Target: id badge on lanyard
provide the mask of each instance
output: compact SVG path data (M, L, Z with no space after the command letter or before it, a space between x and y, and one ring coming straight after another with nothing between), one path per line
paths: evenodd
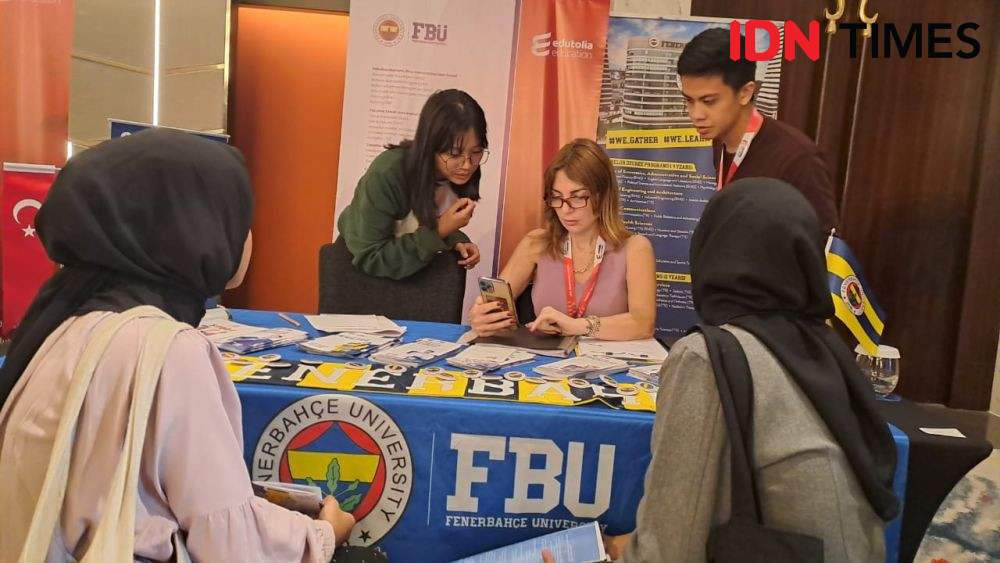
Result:
M764 119L755 106L754 107L745 132L741 140L728 171L723 170L725 155L725 148L724 144L720 156L720 161L718 169L717 191L721 190L725 185L731 182L741 164L745 158L752 142L762 126ZM722 178L725 174L725 180Z
M567 306L567 313L572 317L578 318L583 317L592 298L606 249L606 243L602 236L598 235L595 248L592 277L579 303L576 302L576 285L572 254L572 243L568 233L563 245L563 257Z

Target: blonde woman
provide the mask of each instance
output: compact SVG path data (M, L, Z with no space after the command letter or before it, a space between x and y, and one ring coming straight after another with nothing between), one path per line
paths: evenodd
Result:
M533 281L532 296L536 318L527 328L554 334L591 336L608 340L625 340L647 338L653 335L656 314L655 295L655 260L650 240L626 230L622 216L619 190L612 165L602 147L587 139L576 139L563 147L546 169L544 183L544 197L546 204L546 226L532 231L521 240L499 277L510 283L515 296L520 296ZM514 321L510 313L500 310L498 302L485 303L479 298L470 310L470 325L480 336L488 336L512 326Z

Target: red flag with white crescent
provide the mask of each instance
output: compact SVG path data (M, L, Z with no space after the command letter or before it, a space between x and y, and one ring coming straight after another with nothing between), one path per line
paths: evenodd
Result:
M0 251L2 255L2 322L0 326L0 337L8 338L19 323L40 288L56 270L56 266L47 256L35 228L35 218L56 175L56 168L52 166L5 164L0 179Z

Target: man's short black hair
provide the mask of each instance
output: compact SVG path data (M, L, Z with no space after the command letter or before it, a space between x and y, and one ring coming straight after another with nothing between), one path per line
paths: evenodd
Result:
M755 80L756 63L746 59L746 41L744 36L740 35L741 47L741 58L735 61L730 58L730 32L728 28L710 28L700 33L687 43L678 59L677 71L680 76L689 76L702 77L719 75L726 85L737 91L747 83Z

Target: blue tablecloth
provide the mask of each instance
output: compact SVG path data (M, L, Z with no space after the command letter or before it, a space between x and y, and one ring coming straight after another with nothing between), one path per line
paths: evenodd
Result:
M901 547L901 534L905 505L905 495L909 466L909 439L906 433L890 423L889 426L897 449L897 464L893 482L893 487L900 501L900 511L898 516L890 522L885 531L886 551L886 559L888 563L896 563L899 559Z
M361 484L341 499L363 492L365 502L351 544L377 545L395 561L445 561L505 545L580 522L598 519L610 535L633 531L648 459L653 415L600 407L569 407L361 393L328 393L315 390L240 383L237 387L243 404L246 459L254 478L295 478L309 471L319 483L325 460L335 457L357 464L354 474L366 464L377 485ZM404 342L426 337L454 341L468 329L457 325L402 321L407 330ZM892 426L899 457L894 487L902 499L906 481L908 440L905 434ZM234 310L234 321L261 326L290 326L275 313ZM887 562L898 561L900 517L886 531ZM312 358L291 346L270 351L289 361ZM407 481L398 487L378 487L379 479ZM370 469L378 457L387 461L383 474ZM537 365L553 361L547 358L515 368L527 372ZM299 474L291 466L297 459L323 459L312 463L300 461ZM290 315L302 323L302 328L318 335L300 315ZM401 435L407 446L395 445L395 456L389 450ZM339 456L340 452L372 457L363 458ZM287 452L313 452L311 457ZM306 436L288 448L296 440L293 434Z
M360 518L351 539L352 545L377 545L394 561L448 561L597 518L611 535L634 530L637 505L642 495L644 474L650 458L649 440L653 422L652 413L621 411L601 406L559 407L546 405L349 392L331 392L254 383L237 384L242 403L246 461L254 479L293 479L301 483L307 475L329 492L325 477L334 458L338 461L335 495L358 479L358 487L338 496L342 501L361 494L355 513ZM404 321L407 331L404 342L427 336L454 341L466 330L460 326ZM274 313L233 311L234 321L263 326L290 326ZM283 361L295 361L310 357L291 347L267 351L280 354ZM516 367L525 372L548 359ZM301 316L293 315L308 330L314 332Z
M359 520L350 543L384 550L393 561L447 561L532 537L581 522L597 519L611 535L634 530L636 509L643 492L643 477L650 458L649 443L654 415L599 407L571 407L360 393L331 392L249 383L236 385L242 404L246 463L254 478L302 482L308 477L352 507ZM455 341L466 329L460 326L406 321L406 341L426 336ZM908 440L905 433L890 425L899 455L894 487L902 500L908 472ZM276 313L233 310L234 321L263 326L288 326ZM886 530L887 562L896 562L899 550L900 516ZM310 357L292 346L270 351L292 362ZM310 333L317 334L300 315L294 315ZM548 359L518 367L525 372Z

